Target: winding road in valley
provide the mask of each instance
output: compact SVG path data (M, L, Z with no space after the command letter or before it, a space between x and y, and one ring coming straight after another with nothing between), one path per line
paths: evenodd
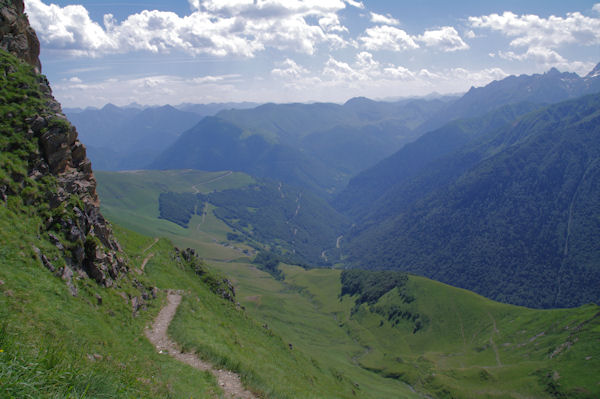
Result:
M196 354L188 352L182 352L178 344L169 338L167 334L168 327L170 324L182 299L181 293L170 291L167 296L167 305L161 309L151 328L147 328L145 333L147 337L160 353L167 353L174 358L199 370L211 372L217 380L219 385L225 393L225 397L229 399L258 399L258 397L243 387L241 380L238 374L225 370L217 369L211 364L200 359Z

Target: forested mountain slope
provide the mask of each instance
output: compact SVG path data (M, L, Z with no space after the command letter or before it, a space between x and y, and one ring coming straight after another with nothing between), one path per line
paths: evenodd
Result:
M378 102L358 97L342 105L327 103L305 104L266 104L253 109L221 111L216 117L208 117L181 136L179 140L161 154L149 167L156 169L179 169L194 168L204 170L233 170L282 181L286 183L310 189L325 196L335 192L345 185L350 176L386 157L416 137L414 130L445 103L440 100L406 100L394 103Z
M389 195L378 210L381 223L359 227L348 245L350 260L354 265L372 268L400 268L476 291L493 299L536 307L560 307L600 301L597 288L600 284L600 222L599 183L600 173L600 95L592 95L545 108L527 115L511 125L446 157ZM411 197L412 189L421 194Z
M505 104L515 104L525 102L540 104L551 104L600 91L600 74L596 73L600 70L600 63L585 76L581 77L575 73L559 72L555 67L543 74L511 76L501 80L492 82L484 87L472 88L462 97L456 101L449 104L425 123L420 126L420 130L427 131L437 128L452 120L481 116Z
M97 170L108 170L141 169L149 163L168 146L175 142L181 133L193 126L201 120L201 116L191 112L182 111L170 106L153 107L142 109L115 106L110 103L99 109L87 109L79 112L71 111L67 115L79 129L81 138L87 145L91 160Z
M537 108L537 104L523 103L514 105L507 105L491 112L482 117L455 121L431 132L425 134L413 142L406 145L396 153L352 178L347 186L333 201L334 206L340 211L359 221L363 220L369 223L375 223L381 221L373 216L381 210L388 214L393 211L378 204L386 201L386 198L396 196L395 192L399 190L405 190L407 182L432 167L438 172L435 162L457 151L469 143L482 139L504 126L509 124L519 117ZM394 201L394 204L384 204L388 206L394 206L405 201Z

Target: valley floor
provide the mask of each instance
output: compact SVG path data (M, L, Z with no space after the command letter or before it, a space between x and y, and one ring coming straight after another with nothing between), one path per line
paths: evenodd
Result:
M281 265L285 280L278 281L251 264L249 254L253 249L244 243L227 243L226 234L232 231L210 212L192 218L188 230L158 218L150 210L158 194L147 192L140 211L133 212L111 197L103 201L106 216L122 225L154 235L166 235L179 247L194 247L212 267L228 276L235 285L238 299L248 314L267 330L284 339L285 346L308 357L315 367L354 387L355 394L361 397L385 398L408 397L486 397L490 398L553 397L574 397L591 398L600 393L600 354L597 344L600 340L600 320L598 307L592 305L574 309L540 311L496 303L469 292L415 276L410 277L406 289L416 300L406 304L396 291L390 292L373 305L354 307L354 298L341 295L340 271L328 269L305 270L294 266ZM414 333L414 323L405 319L389 320L382 316L381 309L397 306L402 315L423 315L424 329ZM181 311L173 321L173 330L190 333L195 329L194 315ZM147 267L150 274L155 261L150 258ZM228 177L216 181L226 186Z

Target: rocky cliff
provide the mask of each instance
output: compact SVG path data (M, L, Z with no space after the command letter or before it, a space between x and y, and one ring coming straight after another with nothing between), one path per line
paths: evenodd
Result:
M65 279L75 295L76 291L71 281L74 276L90 276L103 286L111 286L127 268L120 255L121 250L109 226L100 212L95 178L84 145L79 141L76 129L69 122L63 113L60 105L54 98L48 82L41 72L39 57L40 46L36 34L29 25L22 0L0 0L0 112L0 197L6 206L22 210L28 207L37 210L44 230L39 237L53 242L64 254L64 259L58 267L37 250L41 261L46 267Z
M37 73L41 73L41 64L39 59L40 45L39 41L34 31L30 26L27 18L24 12L24 5L22 0L0 0L0 48L7 51L24 60L35 68Z

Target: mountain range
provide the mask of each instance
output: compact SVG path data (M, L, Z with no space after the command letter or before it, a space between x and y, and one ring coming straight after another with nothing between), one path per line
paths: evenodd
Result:
M532 104L505 107L482 118L454 122L426 135L378 165L356 177L336 201L338 209L354 216L358 223L346 241L350 264L371 268L400 268L473 290L489 297L506 302L538 307L562 307L598 301L600 248L595 244L600 236L600 224L596 223L598 212L598 167L600 159L600 95L590 95L526 113Z
M305 104L266 104L252 109L220 111L215 117L206 118L193 128L183 133L179 139L155 159L150 165L150 169L167 169L236 170L310 189L323 196L329 196L344 186L350 176L382 159L415 138L414 128L427 119L427 117L444 105L444 100L405 100L394 103L378 102L358 97L342 105L327 103Z
M465 119L453 120L421 137L372 169L372 176L400 174L392 186L369 185L370 201L332 201L352 217L354 226L307 186L323 190L298 164L334 153L335 147L319 140L318 132L343 140L341 116L346 115L352 140L362 144L365 134L374 148L390 126L396 142L419 136L420 126L451 103L420 100L381 104L358 98L344 105L268 106L249 112L223 112L229 119L209 117L180 137L191 144L185 160L191 162L194 152L220 165L237 165L271 174L269 156L276 160L281 179L297 180L301 188L282 181L261 180L237 171L157 170L94 173L76 128L68 121L40 69L38 39L28 23L23 0L0 0L0 167L0 397L85 398L245 397L250 398L524 398L597 398L600 393L600 307L594 304L567 309L539 310L505 304L404 271L431 274L506 301L541 307L572 306L597 299L600 215L600 93L590 94L549 105L526 100L508 104ZM158 110L110 109L107 114L121 115L113 121L96 120L108 130L144 114L157 141L167 137L159 124L181 111L168 107ZM350 144L339 147L351 153L319 164L350 175L351 157L361 153ZM338 270L350 266L398 268L403 271ZM246 158L232 159L222 156L229 146ZM265 128L259 132L240 125L244 119ZM122 140L132 149L143 144L132 136ZM315 259L334 267L314 268ZM292 265L297 254L306 265ZM360 191L360 178L352 186Z

